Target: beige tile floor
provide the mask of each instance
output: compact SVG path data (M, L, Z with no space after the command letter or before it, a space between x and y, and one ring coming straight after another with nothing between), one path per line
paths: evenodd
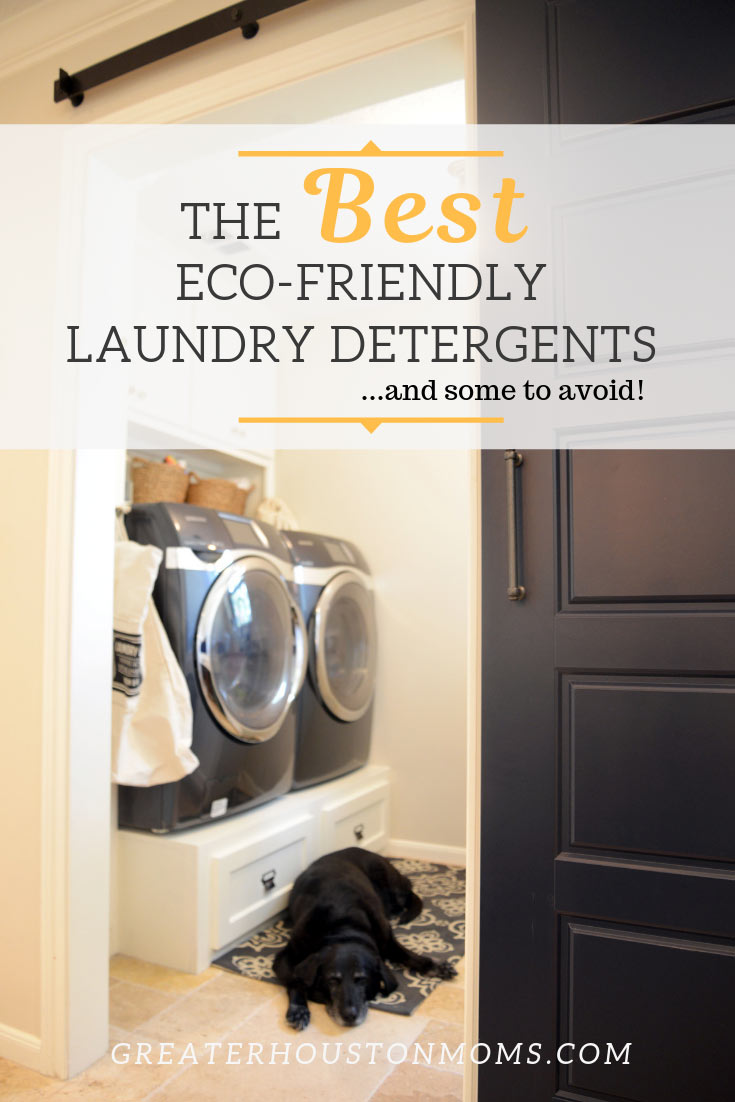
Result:
M119 955L111 961L110 1011L111 1044L126 1043L135 1054L139 1043L151 1044L151 1059L157 1059L163 1042L163 1057L171 1063L145 1063L145 1048L138 1063L116 1064L109 1053L77 1078L63 1083L0 1059L0 1098L23 1102L53 1098L87 1102L218 1102L268 1097L276 1102L367 1102L416 1102L462 1099L462 1068L448 1059L439 1065L442 1041L452 1053L462 1042L464 983L463 961L457 979L440 985L409 1018L372 1010L363 1025L351 1031L340 1028L331 1021L322 1007L313 1006L311 1026L298 1035L285 1024L285 994L281 988L210 968L196 977ZM259 1053L267 1061L275 1044L277 1053L288 1051L288 1063L257 1063ZM413 1062L415 1042L434 1057L430 1066ZM347 1045L360 1043L350 1064ZM402 1046L407 1046L408 1062L401 1062Z

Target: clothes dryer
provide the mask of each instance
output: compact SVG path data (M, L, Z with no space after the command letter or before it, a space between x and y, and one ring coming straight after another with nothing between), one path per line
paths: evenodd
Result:
M309 662L307 678L297 704L297 741L293 788L301 788L345 774L367 763L370 747L377 658L377 632L372 581L368 566L360 550L348 541L307 532L283 531L282 535L289 546L293 562L297 597L309 634Z
M158 504L134 505L125 522L130 539L162 548L164 556L154 590L155 602L190 691L193 710L193 750L201 764L191 775L173 783L144 788L119 786L119 826L162 832L184 828L240 812L288 791L292 782L295 748L294 701L304 681L307 659L307 640L303 618L296 602L290 553L277 530L253 520L187 504Z

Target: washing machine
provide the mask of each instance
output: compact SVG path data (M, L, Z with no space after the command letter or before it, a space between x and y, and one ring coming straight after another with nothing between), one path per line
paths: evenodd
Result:
M306 532L288 531L282 533L292 555L297 597L309 634L309 660L306 680L297 704L297 740L293 787L298 789L348 773L367 763L369 756L376 672L377 636L373 588L368 565L357 547L345 540Z
M176 782L145 788L119 787L119 826L165 833L236 814L291 790L296 730L293 703L304 681L308 655L306 629L295 595L291 555L277 530L259 522L197 506L162 503L133 506L125 521L130 539L162 548L164 556L154 589L155 602L190 691L193 709L193 751L201 764L192 774Z

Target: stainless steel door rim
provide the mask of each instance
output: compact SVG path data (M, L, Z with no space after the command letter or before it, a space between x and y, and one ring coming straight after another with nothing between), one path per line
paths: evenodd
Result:
M377 637L373 599L370 592L360 576L354 571L346 570L338 573L328 582L318 600L314 611L313 630L313 674L318 692L327 708L338 718L345 721L359 720L367 711L372 700L375 685ZM330 655L327 643L330 617L339 603L348 601L353 604L357 615L357 622L362 633L363 665L362 670L353 669L357 679L356 689L350 695L352 699L348 699L346 692L341 694L329 666Z
M277 567L266 558L254 554L241 557L219 574L203 601L195 636L195 662L199 686L213 715L225 731L244 742L263 742L274 736L281 726L290 706L303 684L308 661L306 631L302 615ZM262 704L263 722L246 722L227 697L244 689L243 680L238 675L254 657L237 650L229 656L215 645L216 634L221 628L220 619L235 615L234 596L241 586L245 585L243 614L250 617L246 624L231 624L232 632L247 626L249 636L255 628L263 631L263 625L254 624L249 599L264 582L267 601L279 616L284 637L279 642L274 631L272 643L283 646L281 669L276 671L277 678ZM269 655L264 653L263 641L257 638L254 642L255 660L270 677ZM229 657L235 675L228 687L217 665Z

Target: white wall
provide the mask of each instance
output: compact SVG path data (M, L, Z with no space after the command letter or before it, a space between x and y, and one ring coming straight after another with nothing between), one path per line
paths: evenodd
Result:
M0 1035L16 1030L37 1038L41 1031L40 915L41 897L41 810L43 705L41 688L44 622L48 465L48 452L0 452L0 483L3 487L3 516L0 528L0 604L3 630L0 639L0 735L2 742L2 798L0 802L0 878L4 900L0 912Z
M465 839L468 646L468 579L472 525L470 486L470 456L465 452L375 452L282 451L276 455L276 490L294 512L302 528L351 539L363 550L375 578L379 637L379 661L371 760L391 766L395 772L391 830L392 838L438 845L464 847Z

